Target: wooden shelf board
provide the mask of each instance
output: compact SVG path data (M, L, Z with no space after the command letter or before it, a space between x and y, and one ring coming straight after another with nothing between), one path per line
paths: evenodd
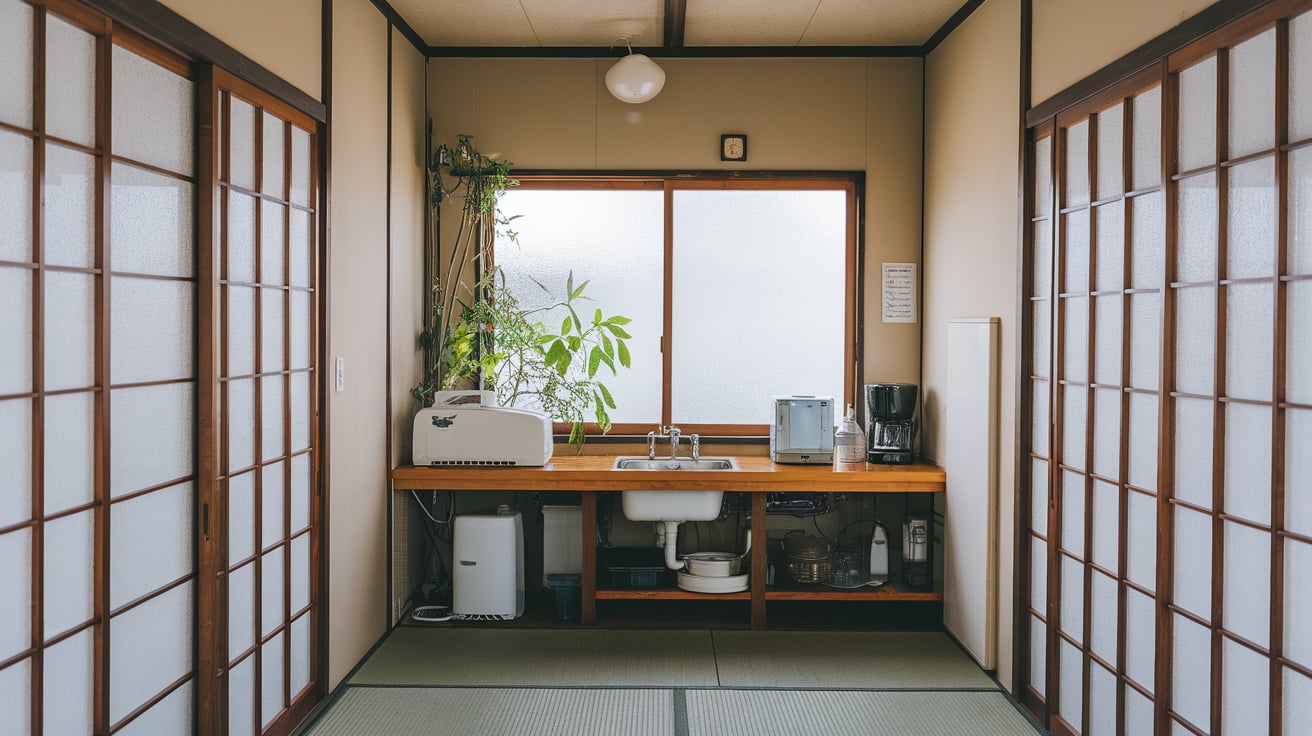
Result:
M596 600L750 600L750 591L732 593L714 594L693 592L679 589L624 590L610 589L597 589L595 596Z
M883 588L866 590L862 589L849 590L821 588L817 589L767 589L765 596L766 600L784 600L803 601L807 600L850 601L941 601L944 595L939 591L918 591L902 590L889 586Z

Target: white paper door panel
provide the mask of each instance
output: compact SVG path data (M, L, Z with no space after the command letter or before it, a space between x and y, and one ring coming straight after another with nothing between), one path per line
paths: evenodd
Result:
M947 478L945 506L944 627L987 669L996 668L997 610L997 466L999 342L1000 322L998 318L964 318L949 321L946 388L946 440L945 467Z

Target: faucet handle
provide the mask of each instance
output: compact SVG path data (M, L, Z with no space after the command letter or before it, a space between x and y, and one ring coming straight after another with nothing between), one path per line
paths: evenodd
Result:
M699 443L700 439L699 434L695 433L690 434L691 450L691 456L694 462L699 459Z

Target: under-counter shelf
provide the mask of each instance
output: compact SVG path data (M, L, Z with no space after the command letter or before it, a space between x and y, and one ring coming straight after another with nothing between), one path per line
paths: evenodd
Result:
M906 589L891 583L880 588L860 589L839 589L822 586L766 587L765 597L767 601L778 600L801 601L814 600L841 601L940 601L944 598L941 591Z
M661 589L627 590L621 589L599 589L595 591L595 600L751 600L751 591L745 591L733 593L700 593L674 588L663 588Z

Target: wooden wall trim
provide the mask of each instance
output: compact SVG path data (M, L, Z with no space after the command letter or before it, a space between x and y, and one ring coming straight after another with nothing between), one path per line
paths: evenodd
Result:
M1032 260L1027 246L1031 232L1030 212L1034 203L1030 193L1034 185L1033 148L1028 129L1022 124L1019 129L1017 256L1018 281L1016 313L1020 319L1013 347L1018 358L1015 389L1013 523L1012 678L1010 692L1034 717L1043 721L1045 714L1041 706L1036 708L1024 698L1029 677L1029 589L1027 576L1030 566L1029 518L1034 490L1030 482L1029 406L1031 394L1028 377L1031 373L1032 357L1027 349L1033 339L1029 299L1032 294ZM1032 0L1021 0L1018 117L1022 120L1030 104L1030 84L1032 53Z
M198 61L209 62L253 83L264 91L286 102L318 122L324 122L327 116L326 103L319 101L265 67L259 64L156 0L83 0L90 6L150 37L155 41ZM328 96L326 89L323 95L326 102Z
M967 0L921 47L921 56L926 57L931 53L974 13L973 12L983 5L984 0ZM1022 2L1022 13L1024 16L1026 3ZM1024 34L1021 41L1024 45ZM1030 24L1026 23L1025 28Z
M653 46L634 46L632 51L656 58L922 58L922 46L910 45L883 46L690 46L675 47ZM597 46L525 47L485 46L428 46L428 58L618 58L621 54L619 47Z
M1174 52L1273 0L1221 0L1055 95L1029 109L1024 117L1026 126L1031 127L1078 103L1088 97L1107 89L1144 68L1162 60Z
M387 0L370 0L375 7L381 12L391 25L405 37L421 55L428 56L430 49L427 43Z

